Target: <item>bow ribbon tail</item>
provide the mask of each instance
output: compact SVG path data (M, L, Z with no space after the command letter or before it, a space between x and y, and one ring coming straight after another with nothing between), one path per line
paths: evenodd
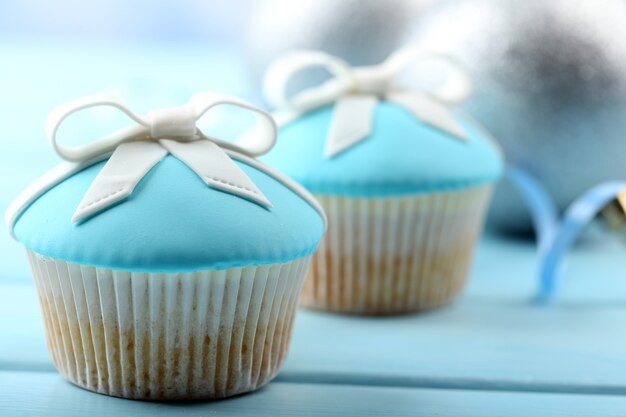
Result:
M325 156L330 158L346 150L367 137L371 134L373 127L373 117L375 109L379 101L377 96L369 94L353 94L339 98L334 107L332 119L325 147Z
M167 155L167 151L157 143L146 141L139 141L120 144L115 150L110 158L94 180L72 217L72 222L77 222L93 215L115 204L131 195L136 186L149 171Z
M416 118L429 125L437 129L445 132L462 140L468 140L467 131L457 122L450 111L443 105L431 98L426 96L420 95L414 92L393 91L386 95L386 100L395 103L413 113Z
M207 139L201 139L189 142L182 142L166 139L162 139L158 142L169 152L184 163L191 169L209 186L247 199L267 208L273 207L271 203L246 174L218 145Z

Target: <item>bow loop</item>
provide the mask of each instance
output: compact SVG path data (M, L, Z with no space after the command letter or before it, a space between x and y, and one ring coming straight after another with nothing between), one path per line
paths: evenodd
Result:
M46 120L45 129L46 135L51 143L53 148L58 155L63 159L70 162L79 162L92 159L102 154L110 152L126 140L131 140L136 139L145 133L145 128L149 126L149 122L132 111L113 97L106 95L94 95L76 99L59 106L51 111ZM59 128L66 119L71 115L85 109L97 107L111 107L119 110L137 123L136 127L124 131L123 134L113 134L84 145L80 146L71 147L63 145L59 142L57 137Z
M277 131L275 123L270 115L244 101L211 93L195 95L187 104L180 107L156 110L149 113L145 118L136 114L114 98L107 96L92 96L79 99L60 106L51 112L46 124L47 135L57 154L67 161L84 164L111 155L102 170L94 180L73 216L73 221L83 220L100 212L131 195L139 181L169 153L187 165L210 187L250 200L264 207L271 207L271 203L237 164L231 158L224 149L238 152L250 156L259 156L270 150L275 143ZM82 110L99 106L109 106L119 109L138 124L134 126L81 146L69 147L60 144L57 138L59 127L67 117ZM234 143L204 136L197 126L198 119L215 107L224 105L236 106L254 114L255 122L253 128L243 134Z
M248 156L255 157L263 155L273 148L276 142L277 128L275 121L268 113L258 108L243 100L233 97L227 97L217 94L209 92L203 92L197 94L192 97L188 105L193 107L197 121L214 108L229 106L235 106L251 113L254 118L255 123L251 128L245 131L233 142L217 139L219 138L211 138L214 142L218 143L221 147L243 153Z
M353 85L351 74L352 69L348 63L339 58L322 52L305 50L290 53L277 59L268 69L263 81L263 91L269 103L275 107L292 106L306 106L306 94L312 89L307 89L299 93L292 100L288 96L288 85L296 76L304 71L317 68L327 70L333 78L332 82L316 87L316 95L324 95L332 98L341 92L349 90Z
M326 145L326 156L332 157L358 143L371 134L375 107L379 100L389 101L405 108L421 121L462 140L466 139L465 131L441 102L458 103L465 99L471 91L471 83L468 75L458 64L446 56L427 54L414 48L404 48L394 53L380 65L354 68L341 59L321 52L311 51L298 51L283 56L270 65L264 80L264 90L269 103L281 109L275 116L281 125L287 123L309 111L335 102L335 108ZM417 91L401 83L400 76L407 73L416 66L426 65L428 61L444 63L446 79L441 87ZM292 97L287 96L288 83L300 72L313 68L324 68L331 74L332 78L324 83L304 90Z
M460 62L451 56L439 53L427 52L415 47L405 47L391 54L381 66L389 72L393 74L395 88L412 89L401 84L401 76L407 74L411 77L412 73L420 71L420 67L424 67L428 69L432 72L442 73L444 81L441 85L434 85L422 86L423 92L441 101L451 104L457 104L462 102L468 98L472 90L472 82L468 73Z

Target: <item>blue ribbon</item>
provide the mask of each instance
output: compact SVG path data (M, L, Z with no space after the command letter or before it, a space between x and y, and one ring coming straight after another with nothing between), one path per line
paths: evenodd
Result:
M535 178L527 172L515 166L508 165L505 174L505 178L514 185L522 197L530 212L537 239L539 262L539 286L536 298L537 302L546 302L552 299L564 271L563 260L565 255L584 229L608 203L615 199L620 192L626 190L626 182L620 181L614 181L598 184L584 193L568 206L564 213L563 218L559 219L558 210L555 203L543 185Z

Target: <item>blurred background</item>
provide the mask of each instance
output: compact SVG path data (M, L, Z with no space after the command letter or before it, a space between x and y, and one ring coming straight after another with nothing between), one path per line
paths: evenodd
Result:
M0 4L0 119L4 129L0 154L0 207L2 211L21 189L59 161L45 141L42 125L50 108L81 95L106 92L119 96L138 112L146 112L152 108L182 104L197 90L212 90L241 96L261 106L265 103L258 89L264 68L280 53L296 48L322 49L357 65L378 63L396 48L409 44L454 56L468 68L474 81L474 94L462 107L488 128L501 143L509 161L529 171L547 188L561 210L588 188L602 181L626 179L626 1L620 0L372 0L209 0L153 1L3 0ZM525 207L515 191L503 184L499 189L489 219L490 228L511 235L529 234L532 226ZM26 262L11 262L0 271L1 277L28 276ZM11 258L24 256L4 232L0 236L0 252Z
M174 2L161 0L132 2L120 0L83 2L76 0L63 0L52 2L38 0L10 1L0 3L0 18L3 35L11 37L36 38L73 38L78 37L114 41L199 41L234 42L242 35L241 30L253 0L241 0L229 2L214 0L182 0Z

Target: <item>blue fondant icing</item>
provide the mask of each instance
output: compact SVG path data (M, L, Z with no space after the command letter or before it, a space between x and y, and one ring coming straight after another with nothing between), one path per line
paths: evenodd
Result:
M382 102L376 107L373 124L373 133L367 138L343 152L331 158L324 157L324 148L333 110L332 106L327 106L306 114L282 128L276 145L272 151L261 159L279 169L315 193L364 197L389 196L464 188L493 182L501 177L503 170L503 161L499 148L468 118L457 115L457 119L470 135L468 141L462 141L421 122L405 109L392 103Z
M95 177L103 167L104 162L93 165L58 184L33 202L22 214L14 226L15 237L28 248L43 255L75 263L124 270L154 272L176 272L248 266L290 261L313 253L324 232L324 221L318 212L301 197L267 174L242 162L237 162L272 203L274 208L267 209L236 196L210 188L204 183L186 165L169 155L142 180L129 198L92 218L77 224L71 222L72 214Z

